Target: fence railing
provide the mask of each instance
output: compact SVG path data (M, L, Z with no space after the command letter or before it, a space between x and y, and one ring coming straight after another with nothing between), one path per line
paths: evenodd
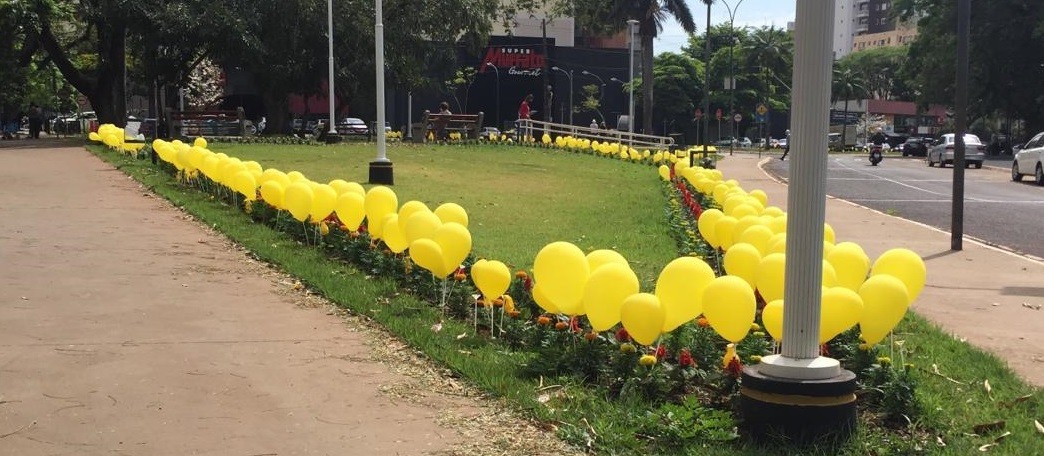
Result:
M642 134L623 131L594 128L540 121L528 119L519 119L518 132L528 131L538 142L545 132L552 137L567 135L580 139L603 142L607 141L616 142L637 149L650 149L665 150L672 149L675 144L674 138L668 137Z

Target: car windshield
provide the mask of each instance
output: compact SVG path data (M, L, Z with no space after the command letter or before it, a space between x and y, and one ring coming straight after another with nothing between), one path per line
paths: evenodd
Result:
M343 124L352 125L365 125L365 124L361 119L353 118L346 118L343 122Z
M964 140L965 144L982 144L980 140L976 135L972 134L964 134ZM944 143L949 144L955 143L955 134L948 134L944 136Z

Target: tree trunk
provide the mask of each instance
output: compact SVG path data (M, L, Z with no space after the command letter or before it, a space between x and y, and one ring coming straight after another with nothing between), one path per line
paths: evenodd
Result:
M287 96L283 91L270 89L263 89L263 98L267 114L266 123L267 123L266 130L270 132L275 132L281 134L289 131Z
M654 90L653 59L653 47L654 35L656 31L656 24L651 20L645 20L641 25L640 29L642 45L641 55L642 69L642 133L649 134L653 134L653 106L654 100L653 96Z
M88 98L98 118L99 123L112 123L120 127L126 125L126 105L124 85L126 64L125 53L126 24L120 20L100 19L95 25L97 32L98 65L93 75L84 75L70 60L63 45L58 42L47 24L41 30L40 41L67 82Z

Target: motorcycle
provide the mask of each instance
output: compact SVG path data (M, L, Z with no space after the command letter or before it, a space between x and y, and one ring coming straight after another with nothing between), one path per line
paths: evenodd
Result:
M882 145L878 144L873 144L870 149L869 160L873 166L877 166L883 159Z

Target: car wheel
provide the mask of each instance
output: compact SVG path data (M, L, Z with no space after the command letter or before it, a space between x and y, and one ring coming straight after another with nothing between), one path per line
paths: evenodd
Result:
M982 162L976 162L975 161L974 166L976 169L981 169L983 165Z
M1044 169L1040 163L1038 163L1035 170L1035 181L1037 185L1044 186Z
M1019 170L1017 162L1013 162L1012 167L1011 173L1011 177L1012 181L1017 182L1021 182L1023 177Z
M926 156L926 159L928 167L934 167L934 163L932 160L930 155Z
M946 163L945 162L941 157L938 163L938 164L940 168L945 168Z

